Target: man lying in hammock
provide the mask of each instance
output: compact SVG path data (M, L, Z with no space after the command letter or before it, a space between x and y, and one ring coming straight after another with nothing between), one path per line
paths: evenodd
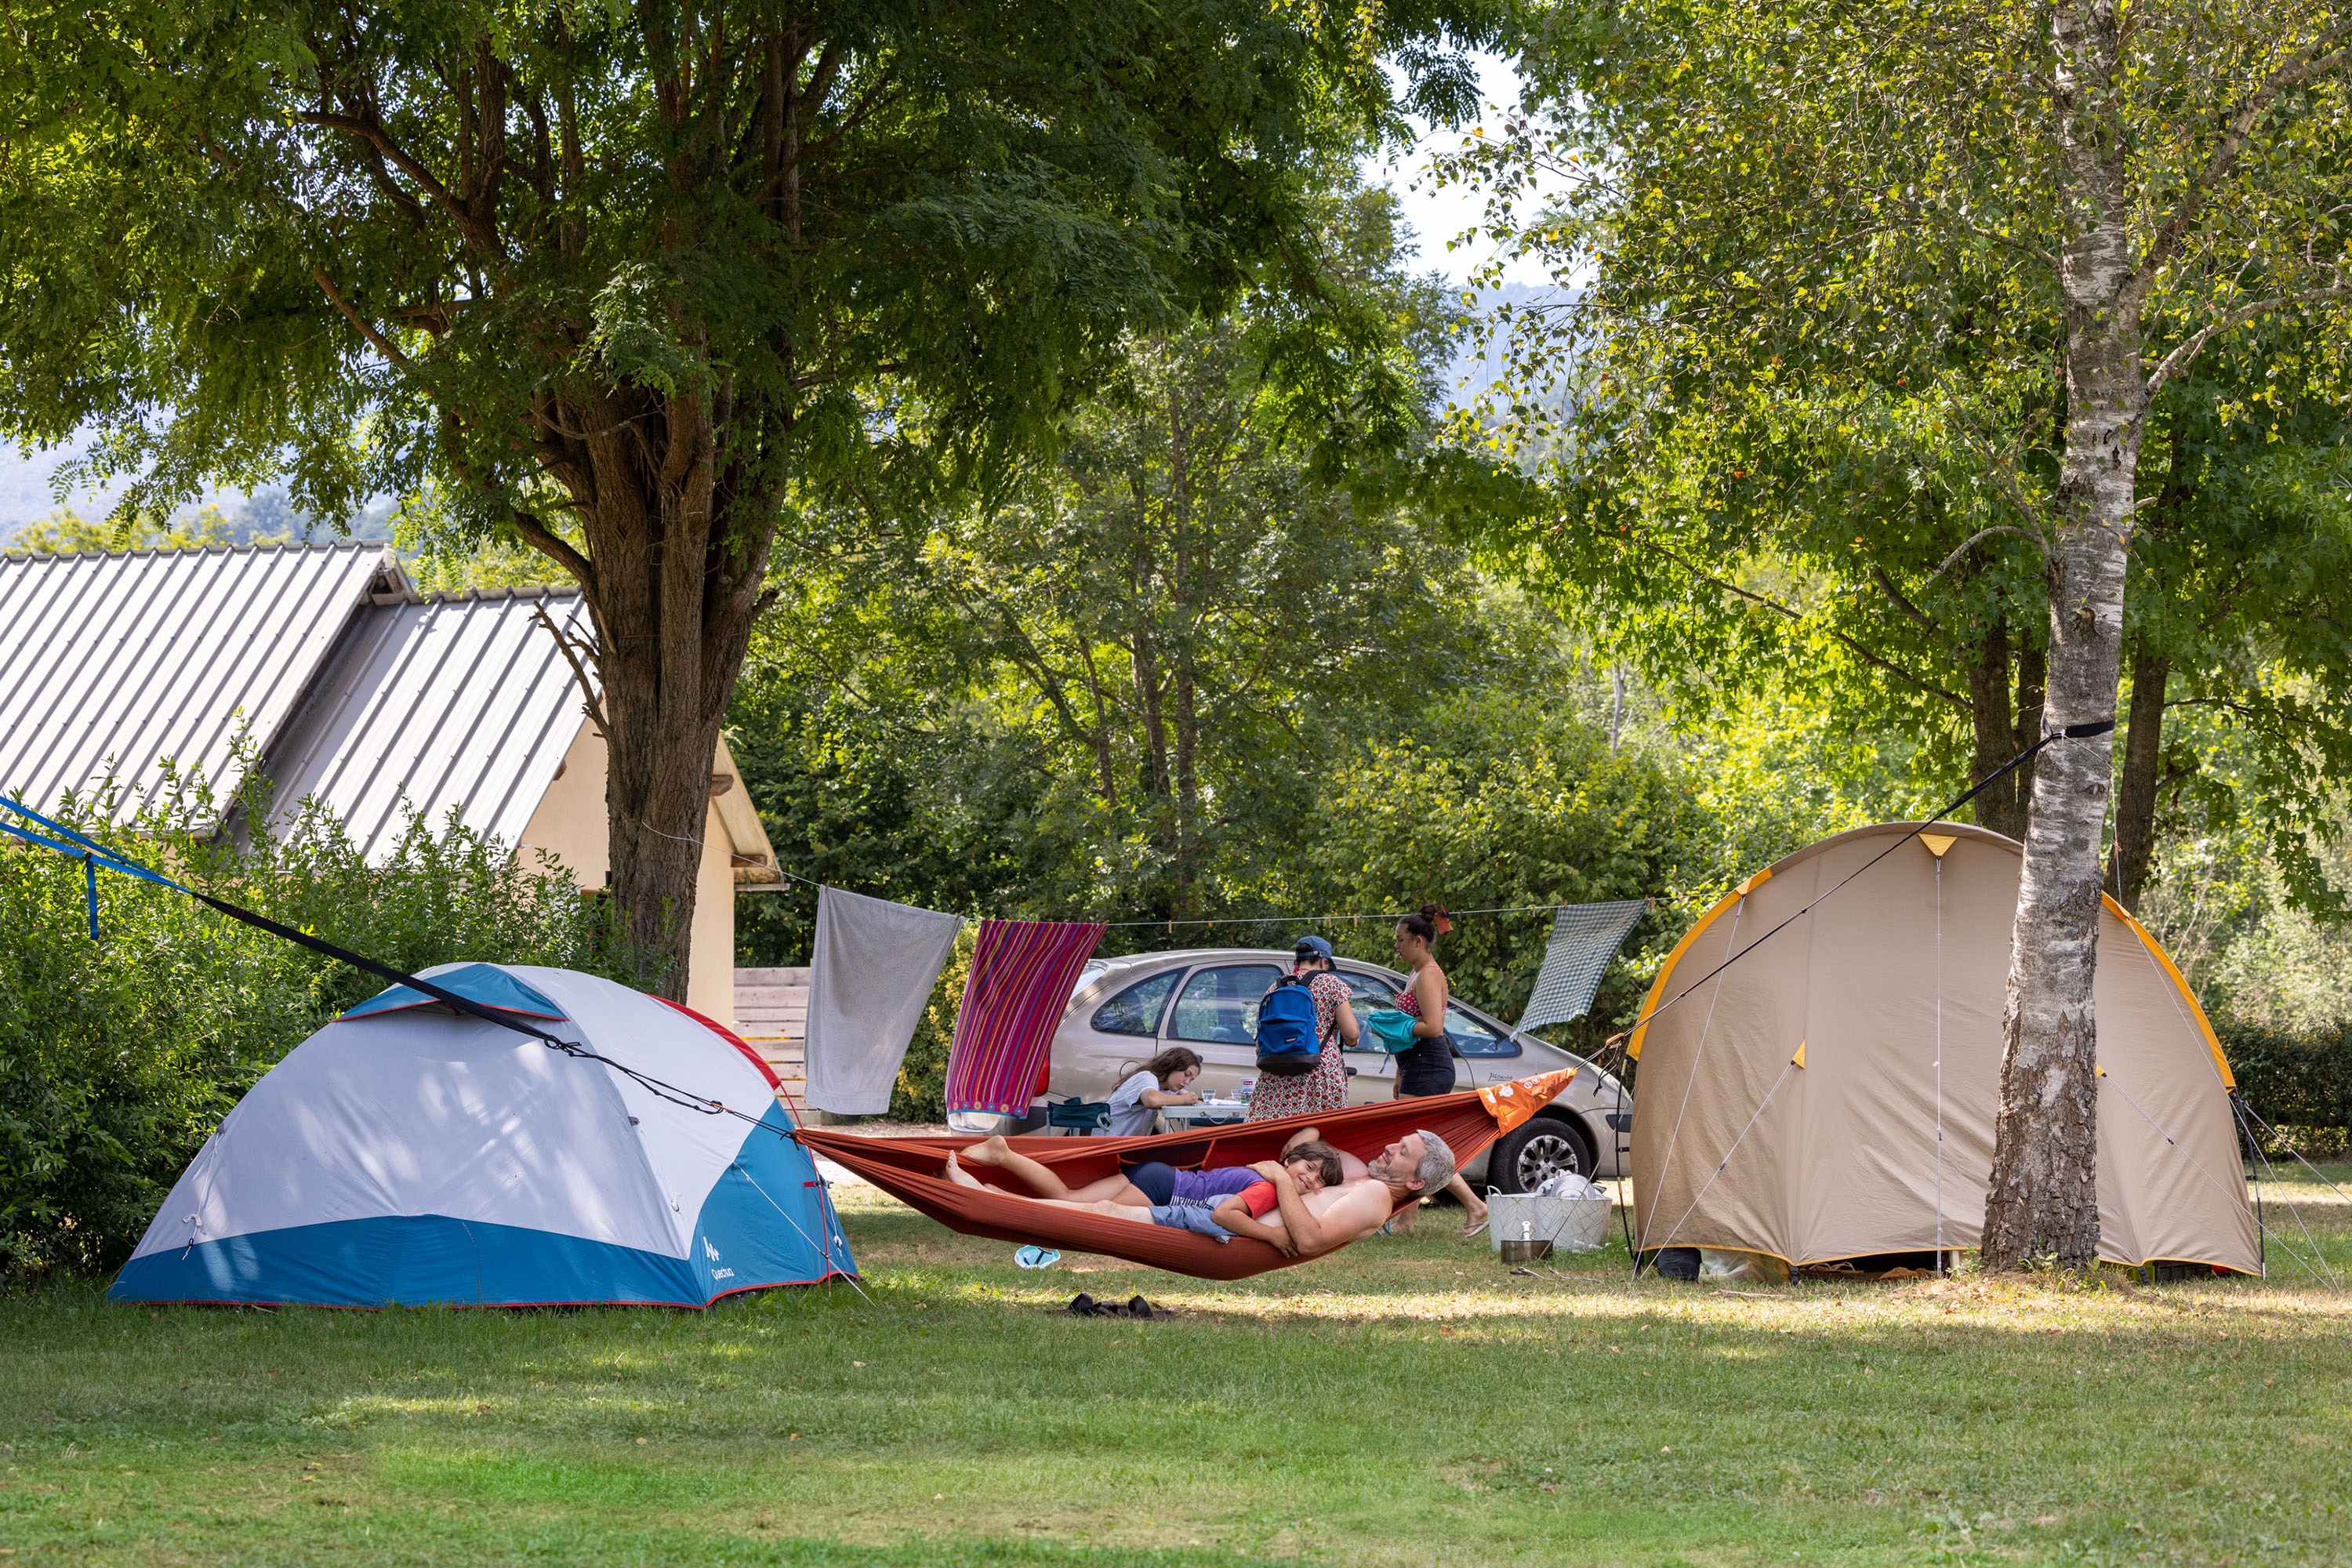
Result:
M1288 1256L1311 1258L1380 1231L1397 1206L1447 1184L1456 1164L1450 1149L1438 1135L1419 1130L1388 1145L1356 1178L1326 1186L1315 1171L1306 1191L1297 1178L1301 1148L1313 1148L1337 1160L1339 1152L1298 1141L1312 1138L1310 1129L1286 1148L1282 1161L1261 1162L1248 1168L1272 1194L1274 1203L1260 1209L1264 1195L1245 1190L1220 1199L1180 1199L1149 1206L1150 1223L1210 1236L1222 1242L1241 1235L1265 1241ZM1069 1191L1049 1170L993 1139L964 1152L965 1157L997 1166L1042 1192ZM1034 1201L1122 1218L1143 1219L1135 1204L1097 1199L1040 1197ZM947 1176L961 1185L982 1187L950 1153Z

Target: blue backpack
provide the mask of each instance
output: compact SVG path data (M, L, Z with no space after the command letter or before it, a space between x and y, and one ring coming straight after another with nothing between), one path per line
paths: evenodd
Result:
M1320 1047L1317 1030L1317 1009L1306 978L1290 974L1280 978L1260 1005L1257 1029L1258 1071L1276 1077L1297 1077L1312 1071L1319 1063Z

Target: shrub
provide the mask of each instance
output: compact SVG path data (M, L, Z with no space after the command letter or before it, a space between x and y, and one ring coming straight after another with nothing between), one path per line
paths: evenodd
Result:
M2294 1146L2306 1154L2339 1152L2352 1132L2352 1033L2341 1023L2298 1033L2239 1023L2217 1022L2216 1032L2245 1102L2263 1121L2282 1131Z
M944 1088L949 1055L961 999L969 977L977 938L977 926L968 925L961 932L912 1037L896 1081L888 1115L896 1121L937 1123L945 1120Z
M382 981L212 911L179 892L117 874L100 873L97 941L89 937L83 866L48 849L6 839L0 854L0 1260L10 1271L112 1268L130 1253L177 1175L246 1089L292 1047L341 1011L383 988ZM222 815L199 781L175 781L158 805L111 828L110 792L67 805L58 818L206 892L409 972L459 959L550 964L599 973L635 985L656 979L623 944L600 897L585 897L551 860L525 866L505 847L451 820L436 830L415 817L383 864L365 863L333 818L306 806L280 834L268 831L267 786L257 784L231 805L238 833L213 832Z

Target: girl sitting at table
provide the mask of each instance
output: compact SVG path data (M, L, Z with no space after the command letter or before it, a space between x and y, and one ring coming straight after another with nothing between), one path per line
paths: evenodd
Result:
M1203 1064L1199 1055L1187 1047L1176 1047L1161 1052L1119 1085L1109 1099L1110 1136L1148 1136L1153 1131L1156 1114L1162 1106L1199 1104L1202 1097L1188 1087L1198 1078Z

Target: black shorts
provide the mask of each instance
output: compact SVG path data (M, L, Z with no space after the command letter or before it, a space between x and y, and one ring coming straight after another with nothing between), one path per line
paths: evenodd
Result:
M1440 1039L1416 1041L1412 1048L1397 1056L1398 1083L1394 1095L1398 1098L1422 1098L1454 1093L1455 1082L1454 1068L1447 1041Z
M1162 1162L1152 1161L1140 1163L1124 1172L1129 1181L1147 1196L1154 1206L1167 1206L1173 1199L1176 1173L1173 1167Z

